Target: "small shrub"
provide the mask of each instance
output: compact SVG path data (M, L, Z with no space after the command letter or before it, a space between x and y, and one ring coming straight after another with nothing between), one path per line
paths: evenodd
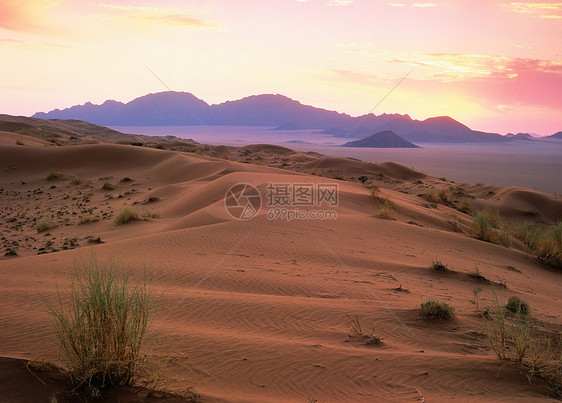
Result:
M367 180L368 182L368 177L364 175L358 177L359 182L363 183L361 184L366 184Z
M434 260L431 265L431 269L434 271L439 272L449 272L450 270L447 265L443 264L442 262L438 260Z
M102 187L102 189L110 191L115 189L115 186L108 181L105 181Z
M490 279L489 281L479 270L478 266L475 265L475 270L471 272L470 271L467 275L474 280L479 281L485 283L490 283Z
M494 303L493 307L489 307L485 310L487 311L485 326L486 324L486 334L491 344L491 345L499 359L504 359L506 356L506 340L507 330L505 309L499 301L497 294L493 291Z
M51 181L60 179L62 177L62 173L52 170L51 170L47 173L46 178L47 180Z
M449 195L446 191L446 190L443 189L438 192L439 201L444 204L450 204L451 200Z
M424 199L430 203L432 203L436 204L440 202L440 198L438 194L432 189L430 189L423 195Z
M452 225L454 232L461 233L462 231L460 219L457 215L453 215L448 222L448 223Z
M24 142L18 139L17 141L16 139L16 145L20 145L21 146L25 145Z
M119 212L114 216L114 220L115 224L119 225L127 223L131 221L135 221L140 220L140 216L136 210L132 207L128 205L123 205L125 206L122 206Z
M49 306L49 311L54 320L59 349L75 385L87 387L93 396L98 395L107 387L131 383L139 366L142 342L148 329L154 306L150 286L146 279L133 283L119 263L111 262L106 264L98 262L94 255L89 261L76 266L71 287L68 293L68 302L59 291L58 302L53 306Z
M53 222L49 219L42 219L37 223L36 228L37 232L40 233L44 232L53 228L57 228L57 224Z
M516 296L512 296L508 299L508 303L506 305L506 309L511 312L515 314L521 314L526 315L530 314L530 308L527 302Z
M435 319L440 321L453 319L454 315L456 309L445 302L435 300L431 298L420 304L423 317L427 320Z
M535 250L537 257L542 263L562 270L562 222L558 222L557 224L552 225L546 233L537 243Z
M457 208L459 211L469 215L472 215L472 210L468 199L466 198L462 198L464 199L461 199L457 207Z
M79 222L79 224L85 224L87 223L98 222L100 218L98 217L100 216L89 215L84 216L80 217Z
M388 199L381 199L383 200L379 200L379 202L380 214L379 212L380 217L391 220L395 220L395 214L396 204L390 200Z
M361 325L359 317L357 314L349 315L348 313L347 317L351 327L353 333L362 338L365 339L365 345L378 345L382 344L382 337L378 336L375 331L373 324L371 332L364 332Z
M379 185L377 183L373 182L372 181L369 187L369 188L371 196L376 197L378 197L380 189Z
M79 185L81 183L81 179L78 177L72 177L71 179L71 183L74 185Z
M511 242L508 234L503 229L503 224L498 212L488 208L485 209L477 213L473 218L473 222L471 228L471 232L477 239L505 246L509 246Z

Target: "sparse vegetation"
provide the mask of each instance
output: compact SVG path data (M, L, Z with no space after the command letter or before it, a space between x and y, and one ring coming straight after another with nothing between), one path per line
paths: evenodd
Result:
M534 223L527 222L520 225L515 231L515 236L524 242L525 245L531 249L541 263L555 268L562 269L562 221L553 225L545 231L542 230Z
M448 223L452 225L454 232L456 232L461 233L462 231L460 219L457 215L452 215L448 222Z
M363 183L361 184L366 184L367 180L368 182L368 177L364 175L358 177L359 182Z
M514 313L527 315L530 314L530 308L527 302L516 296L512 296L508 299L508 303L506 305L506 309L511 312Z
M139 213L132 207L128 205L124 205L114 217L114 222L118 225L125 224L132 221L136 221L141 219Z
M80 217L79 222L79 224L83 224L95 222L99 221L99 216L89 215L84 216Z
M375 197L376 199L379 195L380 188L379 185L375 182L371 182L371 185L370 183L369 188L371 196Z
M38 233L41 233L57 227L57 224L52 221L49 219L41 219L36 225L36 229Z
M365 345L378 345L382 344L382 337L376 334L373 323L371 326L371 331L367 332L363 331L361 323L358 314L349 315L348 313L347 317L351 327L353 333L358 336L365 339Z
M431 265L431 269L434 271L439 272L449 272L450 270L447 265L438 260L434 260Z
M74 185L79 185L81 183L81 179L78 177L72 177L71 179L71 183Z
M430 203L435 204L439 203L440 199L437 193L433 189L429 189L425 194L423 194L424 199Z
M476 265L475 264L475 269L467 274L468 276L474 280L485 283L490 283L490 279L489 281L479 270L478 266Z
M505 246L510 246L511 242L509 235L503 228L503 224L498 212L489 208L486 208L478 212L473 218L473 222L471 228L471 232L477 239Z
M141 349L144 338L154 311L154 306L150 286L146 278L134 283L125 272L122 265L116 262L100 263L93 254L89 261L77 266L68 295L62 296L59 291L57 304L48 307L54 321L60 353L75 385L86 388L92 397L100 396L102 391L108 387L132 383L139 366Z
M444 302L430 298L420 304L423 317L427 320L436 320L443 321L452 319L454 316L455 308Z
M457 208L459 211L469 215L472 215L472 211L468 198L464 198L462 199L461 199L457 207Z
M390 200L388 199L384 199L384 198L379 200L379 202L380 214L379 212L380 217L391 220L395 220L395 214L396 204Z
M51 181L60 179L62 176L62 174L63 173L52 170L51 170L47 173L46 178L47 180Z
M102 189L110 191L115 189L115 186L108 181L105 181L102 187Z

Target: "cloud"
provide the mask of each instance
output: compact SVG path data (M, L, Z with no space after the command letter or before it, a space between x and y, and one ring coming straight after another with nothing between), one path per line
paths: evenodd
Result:
M562 3L560 2L542 3L524 2L512 2L506 5L512 11L517 13L533 15L541 18L558 19L562 18Z
M9 0L0 0L0 27L9 30L21 32L32 32L42 30L44 21L43 20L46 13L58 5L60 1L36 0L17 1Z
M329 6L347 6L353 4L353 0L329 0L327 4Z
M435 3L413 3L412 6L413 7L423 8L432 7L437 7L437 4Z
M159 8L143 6L100 4L98 6L109 11L96 16L124 19L158 25L171 25L198 28L210 28L217 26L205 20L190 16L180 12L173 12L169 13Z

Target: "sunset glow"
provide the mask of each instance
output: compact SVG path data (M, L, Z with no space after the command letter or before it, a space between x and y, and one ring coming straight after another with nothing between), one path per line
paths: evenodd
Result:
M261 93L280 93L303 103L356 115L368 113L387 92L414 67L412 73L373 113L399 113L422 119L432 116L449 115L474 129L499 132L526 132L548 135L562 129L562 2L460 1L401 1L377 2L364 0L192 1L167 0L156 2L124 0L114 1L26 0L19 2L0 0L0 56L5 61L0 68L0 113L26 115L87 102L100 103L108 99L128 101L136 97L167 89L149 72L148 67L172 90L189 92L209 103L217 103Z

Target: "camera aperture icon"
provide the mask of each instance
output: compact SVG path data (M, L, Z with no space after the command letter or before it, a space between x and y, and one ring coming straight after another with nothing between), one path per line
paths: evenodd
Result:
M240 220L248 220L254 218L258 213L261 207L262 199L258 189L250 184L240 183L234 185L226 192L224 201L227 212L234 218Z

